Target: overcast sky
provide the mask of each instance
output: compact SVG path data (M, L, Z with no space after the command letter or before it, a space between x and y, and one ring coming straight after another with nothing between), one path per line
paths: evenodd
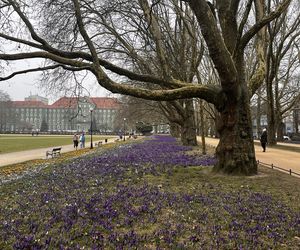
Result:
M64 95L58 96L47 96L45 92L39 86L39 75L36 73L32 73L30 74L17 76L10 80L4 82L0 82L0 89L8 94L13 101L22 101L26 97L30 95L35 95L37 94L44 97L48 97L50 104ZM112 94L106 90L99 86L100 87L90 84L86 84L86 88L90 91L92 96L112 96Z
M40 85L40 72L36 72L16 76L7 81L0 81L0 90L6 92L10 96L11 100L16 101L22 101L26 97L33 95L39 95L48 98L50 104L52 103L64 95L64 92L57 96L51 95L51 96L46 94L45 90L42 89ZM18 71L36 67L41 66L43 59L34 58L36 59L31 59L15 61L10 61L9 67L6 67L7 72L0 72L0 76L6 76L10 75L14 71ZM90 94L90 96L96 97L103 96L108 96L113 97L112 93L101 87L99 84L95 83L94 77L88 77L86 83L85 81L84 86ZM10 42L0 39L0 47L4 52L9 53L16 53L21 52L18 48L14 43Z
M40 73L30 73L22 75L15 76L15 77L7 81L0 82L0 89L8 94L13 101L22 101L26 97L30 95L35 95L37 94L41 96L45 97L49 99L49 103L52 103L62 96L64 95L62 94L59 96L47 96L45 92L39 85ZM93 81L88 82L84 85L91 94L91 96L112 96L112 94L103 88L96 84L93 84ZM38 61L29 63L28 61L20 61L15 64L15 68L22 69L28 68L35 64L38 65ZM4 75L8 75L10 72L5 73Z

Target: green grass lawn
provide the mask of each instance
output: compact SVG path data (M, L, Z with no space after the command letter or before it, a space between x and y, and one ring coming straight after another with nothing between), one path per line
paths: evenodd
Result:
M28 135L0 135L0 154L27 150L58 146L64 145L68 145L73 143L72 139L73 135L55 135L51 136L45 135L34 136ZM105 138L109 139L113 136L97 135L93 135L93 141L104 140ZM90 135L86 135L86 146L90 139Z

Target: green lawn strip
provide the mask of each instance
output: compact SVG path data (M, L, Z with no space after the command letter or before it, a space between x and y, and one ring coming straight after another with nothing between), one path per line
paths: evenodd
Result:
M26 150L35 149L65 145L69 145L73 143L72 140L72 136L5 136L1 135L0 138L0 154L7 153L22 151ZM93 136L93 141L95 141L107 139L114 137L112 136L103 136L101 136L97 135ZM86 137L86 146L90 141L90 137L88 134Z

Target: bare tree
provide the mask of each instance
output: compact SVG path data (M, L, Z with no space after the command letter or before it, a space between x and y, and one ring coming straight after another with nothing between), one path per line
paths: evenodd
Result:
M0 90L0 131L3 132L4 132L11 129L11 127L15 125L15 113L13 109L13 104L11 100L9 95L3 91Z
M163 5L158 3L154 6L150 6L147 1L138 1L141 10L137 12L134 3L129 10L124 10L123 6L114 6L114 11L130 24L130 29L122 28L127 31L120 34L114 24L103 18L99 24L105 26L108 30L107 35L111 35L111 43L105 46L106 51L115 52L115 44L114 40L118 40L123 47L117 49L123 53L130 65L134 65L135 70L142 73L160 75L161 78L171 78L178 79L185 82L192 82L196 75L203 53L203 46L196 20L187 5L179 1L171 1L173 5ZM170 118L181 127L181 140L184 145L197 145L197 141L193 105L193 100L173 101L169 103L160 103L161 108L165 111L165 115ZM136 38L142 46L135 48L131 32L134 28ZM99 12L93 6L89 6L89 11L101 16ZM113 19L114 13L107 14L109 20ZM170 111L177 112L177 114L169 114ZM154 89L148 83L147 88ZM141 11L144 15L141 17ZM138 24L135 20L139 20Z
M122 107L117 115L116 120L116 125L121 131L123 126L123 119L126 118L126 123L129 128L130 129L134 130L137 122L142 122L146 124L157 125L162 124L166 124L169 122L166 118L162 113L159 107L159 102L137 98L129 96L123 96L118 100L122 105Z
M283 15L274 22L268 25L268 33L269 41L267 51L267 69L266 86L267 98L268 130L269 140L270 144L276 144L276 134L281 139L283 135L283 125L282 121L285 113L293 107L299 101L300 97L298 89L299 85L295 79L299 65L297 49L296 45L299 41L300 37L300 18L299 7L299 3L295 2L290 6L290 9L285 11Z
M143 20L149 20L146 27L152 31L152 35L158 35L158 39L149 39L149 43L145 45L154 48L160 55L160 73L149 74L141 72L136 73L126 68L125 63L122 58L123 53L117 53L120 46L125 46L116 39L115 53L113 58L109 58L103 47L109 37L106 36L106 28L92 22L106 16L104 5L109 1L68 0L28 1L0 0L1 13L4 13L5 21L0 30L0 37L31 49L12 54L4 53L0 54L0 60L25 60L31 58L45 58L49 63L42 67L15 72L10 75L2 76L2 81L21 73L61 68L70 71L89 71L100 85L114 93L120 93L141 98L163 101L196 97L203 99L214 105L220 113L220 121L218 125L220 140L216 153L218 160L214 170L236 174L253 174L257 172L257 166L252 137L252 130L249 101L252 90L245 76L245 65L244 56L246 47L252 39L261 29L280 16L288 7L292 0L284 0L268 9L265 14L246 27L245 23L250 17L253 0L244 1L234 0L217 0L215 7L204 0L186 0L195 17L215 68L218 73L220 86L196 83L175 78L169 74L167 61L168 57L161 48L166 41L160 36L151 11L158 3L169 4L173 1L157 1L151 5L150 11L141 11L141 7L149 1L110 1L111 3L124 6L124 11L129 7L136 7ZM51 22L58 18L45 15L43 22L37 21L46 13L46 8L61 13L59 23L63 24L57 32ZM136 85L126 84L119 78L113 77L108 71L131 80L152 84L154 88L150 90ZM116 31L122 34L122 27L127 27L131 25L116 14L110 22L117 27ZM101 16L87 12L88 4L92 4L94 9L100 9ZM133 44L137 48L145 46L137 41ZM50 39L47 35L51 27L53 31ZM263 71L259 71L259 75L265 75ZM242 14L238 12L244 6ZM146 56L145 52L143 48L142 54ZM67 29L70 25L74 29ZM65 29L71 32L64 33Z

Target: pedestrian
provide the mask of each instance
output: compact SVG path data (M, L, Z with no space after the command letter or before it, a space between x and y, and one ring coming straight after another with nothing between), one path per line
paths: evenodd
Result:
M263 132L260 138L261 145L263 149L263 153L264 152L266 151L266 147L268 140L267 135L267 131L265 127L263 130Z
M78 143L78 136L76 132L73 137L73 141L74 147L77 151Z
M82 134L80 136L80 141L79 139L80 143L80 148L85 148L85 135L83 131Z

